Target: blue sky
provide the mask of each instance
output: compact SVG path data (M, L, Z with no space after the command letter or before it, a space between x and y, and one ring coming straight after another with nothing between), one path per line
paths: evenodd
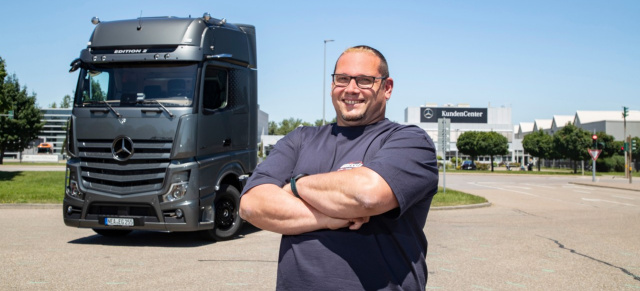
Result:
M85 47L93 28L90 19L96 15L103 21L150 16L199 16L208 11L214 18L226 18L229 22L253 24L257 28L259 82L258 95L260 106L276 122L292 117L311 122L322 118L322 101L326 100L326 117L331 120L335 115L328 94L322 98L324 39L336 40L327 44L327 88L330 81L328 77L339 54L349 46L367 44L379 49L388 59L395 86L386 114L391 120L403 122L405 108L431 103L444 104L468 103L473 107L512 107L512 123L531 122L535 119L550 119L555 115L573 115L578 110L622 110L622 105L634 110L640 110L640 1L577 1L490 1L360 1L159 1L37 1L4 2L0 11L0 56L6 60L7 72L16 74L21 84L37 94L38 105L45 107L54 102L58 103L75 89L77 73L68 74L69 64Z

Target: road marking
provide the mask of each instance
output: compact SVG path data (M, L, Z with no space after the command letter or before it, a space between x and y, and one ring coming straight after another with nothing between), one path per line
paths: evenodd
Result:
M487 290L493 290L493 289L477 285L473 285L471 286L478 289Z
M498 187L493 186L483 185L485 183L477 182L467 182L470 184L476 185L478 186L496 189L500 190L513 192L517 193L531 196L536 197L541 197L541 196L525 192L514 190Z
M593 192L589 191L585 191L575 190L571 190L574 192L587 194L591 194Z
M535 184L527 183L523 183L524 185L528 185L530 186L546 188L551 189L555 189L558 187L556 186L548 186Z
M508 185L505 187L514 188L526 190L530 190L533 188L527 187L516 186L510 185Z
M576 203L565 201L558 199L545 197L538 195L525 192L516 190L498 187L492 186L482 185L481 183L475 182L468 182L468 184L476 185L477 186L489 188L506 191L508 192L512 192L516 193L544 199L570 204L576 204L578 203ZM579 205L585 205L583 204L578 204Z
M579 189L582 190L593 190L593 188L579 186L573 185L564 185L563 188Z
M614 204L618 204L628 206L637 206L632 204L626 203L624 203L613 201L599 199L595 199L585 198L583 196L582 200L586 201L595 202L605 202Z
M630 200L635 200L635 198L627 197L622 196L612 195L612 197L617 198L625 199Z

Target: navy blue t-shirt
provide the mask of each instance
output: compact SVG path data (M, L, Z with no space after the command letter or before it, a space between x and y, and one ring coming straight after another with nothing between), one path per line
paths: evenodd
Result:
M425 290L427 276L426 257L427 241L423 230L433 195L437 192L438 174L434 145L425 131L415 126L397 124L386 119L371 125L354 127L341 127L334 124L318 127L299 127L278 142L266 160L258 166L248 181L241 195L255 186L263 184L274 184L281 187L288 183L291 177L301 173L314 174L345 170L361 166L369 168L382 176L392 189L399 203L399 207L381 215L374 216L358 230L354 231L347 228L336 230L320 230L297 235L283 235L280 248L277 283L277 290Z

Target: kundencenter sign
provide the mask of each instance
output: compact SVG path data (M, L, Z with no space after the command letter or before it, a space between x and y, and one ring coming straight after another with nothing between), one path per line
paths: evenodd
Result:
M440 108L420 107L421 115L420 122L427 123L431 122L436 123L439 118L447 118L451 120L451 123L487 123L487 108Z

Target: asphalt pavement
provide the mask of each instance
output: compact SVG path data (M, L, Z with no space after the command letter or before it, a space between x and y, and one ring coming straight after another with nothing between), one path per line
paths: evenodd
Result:
M640 290L640 236L633 225L640 225L640 178L630 181L621 177L599 176L593 183L590 176L576 177L466 173L456 174L447 173L447 186L457 190L485 197L492 203L490 207L444 211L436 208L430 213L425 230L430 245L427 259L429 271L427 290ZM249 226L234 240L214 243L201 241L195 234L142 232L137 230L125 238L108 238L97 235L90 230L66 227L62 221L62 210L60 204L0 204L0 224L4 233L0 238L0 258L4 271L0 273L0 290L75 290L98 289L137 290L143 289L274 290L279 235Z

